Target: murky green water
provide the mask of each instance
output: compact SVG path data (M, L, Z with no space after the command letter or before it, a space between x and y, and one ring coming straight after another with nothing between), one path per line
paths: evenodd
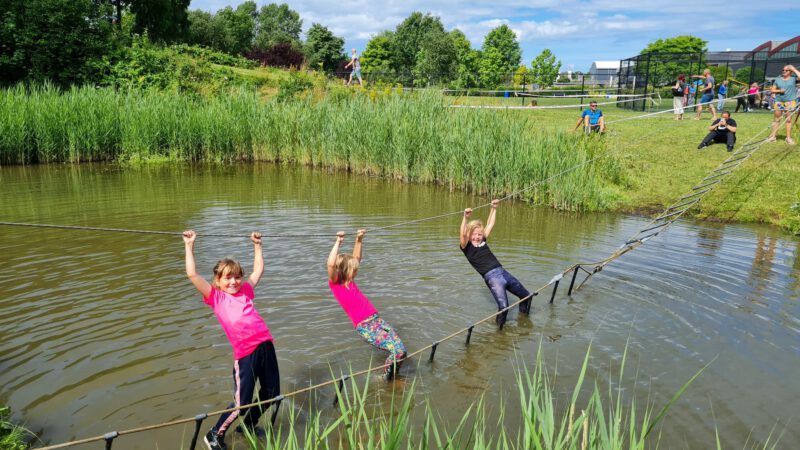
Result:
M630 358L622 390L659 408L698 370L712 362L667 415L662 434L661 448L711 448L716 427L724 447L738 448L783 433L780 448L791 448L800 440L797 413L800 360L800 255L797 239L770 228L683 222L608 267L570 299L563 284L551 306L548 294L536 298L530 320L513 313L502 332L489 325L477 328L467 349L461 338L439 345L433 364L425 357L403 367L406 378L418 377L416 404L422 408L425 395L444 418L457 421L466 406L485 393L491 415L505 399L507 426L516 428L514 386L515 365L534 361L540 343L550 369L558 368L557 391L566 395L571 391L589 343L592 347L589 376L603 388L616 379L626 342ZM0 248L4 269L0 273L0 403L13 407L15 419L52 444L184 417L223 408L229 402L231 350L215 318L183 275L183 243L178 236L126 234L0 226ZM324 234L383 226L458 210L488 201L443 189L315 171L264 166L207 169L124 169L112 166L0 167L2 221L179 231L190 227L201 233L241 233L242 238L199 238L196 248L199 269L208 276L216 259L231 254L250 267L252 255L247 235L251 229L268 234ZM457 248L458 215L367 236L360 285L412 352L492 312L494 305L488 290ZM330 379L331 372L363 369L383 356L359 339L326 286L325 263L332 238L266 239L266 271L255 300L276 339L283 392ZM640 218L603 214L569 214L512 203L501 206L492 247L505 266L532 290L572 263L606 256L647 221ZM190 432L179 427L117 438L114 449L187 448ZM302 409L312 400L307 394L283 405L279 420L286 420L288 408ZM373 379L375 403L388 399L391 387ZM320 393L319 404L328 405L334 394L331 390ZM337 412L324 405L326 416Z

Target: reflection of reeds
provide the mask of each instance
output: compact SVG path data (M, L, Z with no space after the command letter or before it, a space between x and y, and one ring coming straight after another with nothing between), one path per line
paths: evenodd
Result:
M368 401L370 381L360 382L350 377L343 392L338 393L338 410L334 417L324 418L320 412L311 412L304 424L299 424L299 412L294 410L273 430L267 425L266 443L248 434L246 438L250 448L317 449L337 448L426 449L573 449L641 449L658 446L661 434L653 432L665 413L703 369L693 376L656 415L651 404L637 406L635 398L623 398L622 388L614 395L611 385L622 381L626 358L624 354L618 380L609 380L609 389L605 396L595 382L593 389L583 386L590 356L588 349L568 405L563 405L555 394L554 378L545 368L541 348L532 372L525 364L518 372L516 383L521 423L516 431L504 424L514 408L502 403L496 411L486 405L482 396L466 409L455 426L451 422L449 427L428 401L424 410L414 411L411 399L414 395L414 384L393 396L389 405L373 405ZM575 417L575 410L580 410L580 416Z
M395 92L266 102L253 92L243 89L224 96L201 98L167 92L78 88L62 92L46 85L27 89L16 87L0 91L0 162L16 164L108 160L130 161L151 160L227 161L256 160L304 164L419 182L434 183L496 196L517 191L595 157L604 145L602 140L561 132L536 130L526 116L513 111L455 110L443 107L443 97L435 94L399 94ZM622 168L611 157L600 159L600 165L588 164L523 193L524 199L564 209L597 209L607 205L612 194L602 186L618 182Z

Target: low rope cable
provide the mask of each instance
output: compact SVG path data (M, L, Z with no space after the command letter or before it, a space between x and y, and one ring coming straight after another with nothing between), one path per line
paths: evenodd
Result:
M475 109L500 109L523 110L532 110L537 109L541 110L546 109L565 109L588 106L590 103L578 103L580 104L558 105L532 106L506 105L446 105L450 108ZM629 99L616 101L595 103L599 106L604 105L611 105L639 101L649 99L653 101L651 94L642 94L642 98ZM587 98L591 96L583 96Z

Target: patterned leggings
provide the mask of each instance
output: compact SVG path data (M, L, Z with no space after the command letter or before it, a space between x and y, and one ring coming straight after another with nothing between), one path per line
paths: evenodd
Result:
M378 314L374 314L359 323L356 328L356 332L365 340L370 344L381 349L389 352L390 354L385 361L386 367L384 372L387 377L391 377L399 367L403 359L407 353L405 346L392 327L385 322Z

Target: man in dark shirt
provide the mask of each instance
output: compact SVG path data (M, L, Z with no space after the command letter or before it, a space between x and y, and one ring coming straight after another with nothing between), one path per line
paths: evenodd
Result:
M727 149L729 152L733 150L736 138L735 134L737 129L737 124L730 116L730 112L724 111L721 118L714 120L709 128L709 132L698 146L698 149L702 149L714 142L725 143L727 144Z

